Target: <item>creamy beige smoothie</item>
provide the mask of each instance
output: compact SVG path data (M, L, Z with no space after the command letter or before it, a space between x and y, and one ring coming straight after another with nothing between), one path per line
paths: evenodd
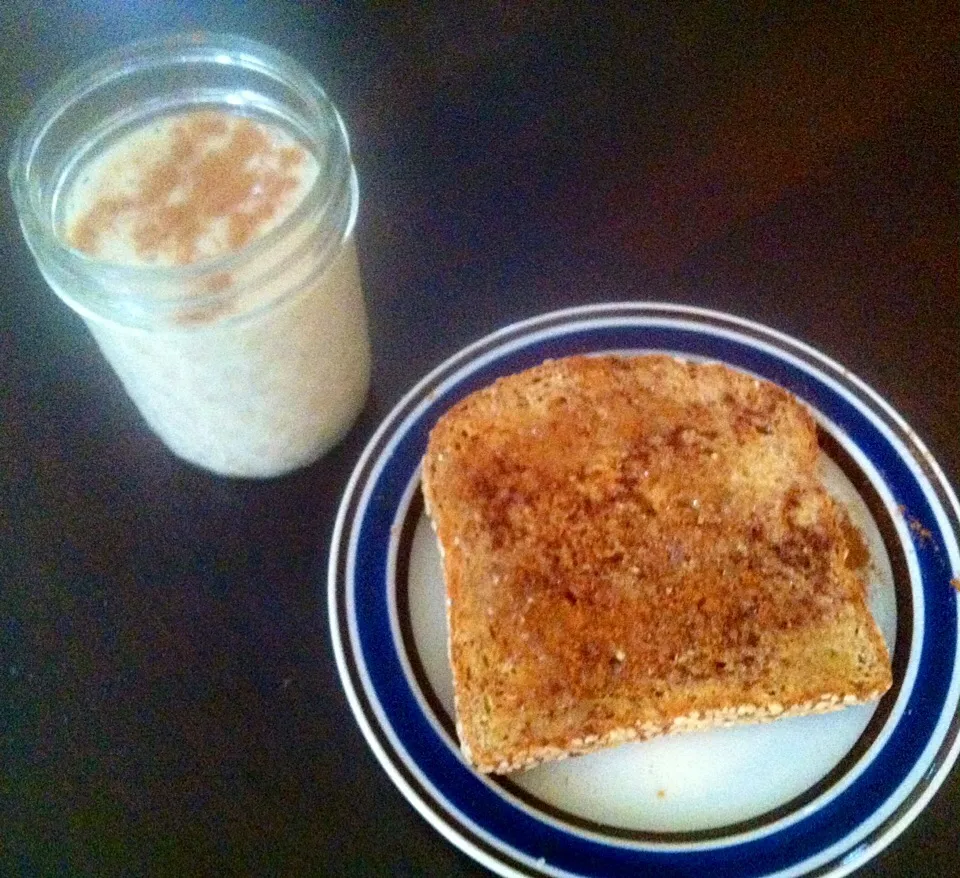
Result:
M356 181L351 175L350 218L344 233L321 233L319 215L302 207L319 180L318 158L283 126L222 110L196 110L159 118L129 131L78 168L63 195L62 235L70 247L107 266L171 268L161 308L148 328L83 313L93 335L152 429L180 456L221 474L252 477L274 476L310 463L342 437L362 407L369 381L370 350L352 226L356 210ZM131 302L145 293L129 289Z

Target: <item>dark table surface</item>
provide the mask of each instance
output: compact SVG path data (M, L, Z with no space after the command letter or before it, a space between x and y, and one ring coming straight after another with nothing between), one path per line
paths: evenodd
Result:
M47 290L21 238L5 191L0 312L0 711L0 870L5 874L180 874L481 875L484 871L439 836L394 788L363 741L338 682L326 625L325 565L338 498L367 439L400 396L425 372L471 340L514 320L568 305L601 301L662 300L724 309L798 336L846 365L891 401L928 444L955 485L960 473L960 298L958 294L956 4L860 4L853 10L710 2L576 14L574 4L516 2L313 8L286 3L60 0L44 3L17 1L2 10L2 135L5 143L39 94L75 63L132 39L196 27L234 32L272 44L299 60L326 86L349 126L363 192L358 237L375 353L372 393L358 424L338 449L303 472L263 483L219 479L179 462L148 432L80 321ZM870 876L942 876L959 872L960 774L955 771L919 818L861 873Z

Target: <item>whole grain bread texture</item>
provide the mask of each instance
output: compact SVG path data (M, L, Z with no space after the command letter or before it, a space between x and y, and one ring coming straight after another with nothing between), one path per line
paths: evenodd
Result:
M708 727L828 711L878 698L892 685L888 651L866 604L864 583L850 566L836 507L819 480L816 426L808 410L786 391L718 364L698 364L654 355L574 357L552 361L498 381L455 404L434 426L423 462L422 489L443 557L458 732L465 757L480 771L504 773L633 739Z

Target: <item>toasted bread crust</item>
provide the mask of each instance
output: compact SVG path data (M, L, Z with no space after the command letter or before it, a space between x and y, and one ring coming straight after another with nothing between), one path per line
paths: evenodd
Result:
M479 770L502 772L627 740L698 727L826 710L879 697L891 684L889 655L866 605L864 584L844 563L847 551L833 502L818 481L816 427L808 411L783 389L715 364L689 364L664 356L601 356L550 361L474 393L444 415L432 432L423 465L423 493L443 551L459 734L464 751Z

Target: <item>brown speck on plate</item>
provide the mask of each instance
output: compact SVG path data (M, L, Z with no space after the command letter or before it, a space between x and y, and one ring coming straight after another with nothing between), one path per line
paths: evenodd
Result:
M924 526L920 521L911 517L908 520L908 524L911 531L917 535L921 542L926 542L930 540L932 536L931 531Z
M899 504L897 508L901 515L903 515L911 532L917 535L918 539L922 543L929 541L932 537L931 531L924 526L915 516L911 515L903 504Z

